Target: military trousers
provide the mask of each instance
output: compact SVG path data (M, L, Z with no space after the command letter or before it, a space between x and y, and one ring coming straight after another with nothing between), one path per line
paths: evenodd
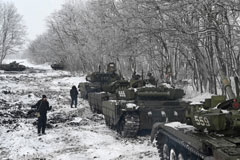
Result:
M45 115L40 115L40 117L38 119L38 133L39 135L42 131L42 134L45 134L46 123L47 121L47 116Z

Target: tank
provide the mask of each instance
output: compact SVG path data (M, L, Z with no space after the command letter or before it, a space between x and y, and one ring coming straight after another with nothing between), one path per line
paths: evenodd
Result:
M185 102L178 100L184 96L183 90L179 89L167 88L163 86L157 87L150 86L148 87L144 86L139 88L131 88L123 90L118 90L115 99L110 97L109 100L103 102L102 106L102 110L105 117L106 124L111 128L116 130L124 137L134 137L138 134L142 134L142 131L146 131L151 130L152 126L155 122L165 122L179 120L177 121L182 121L184 116L185 108L182 106L186 106Z
M26 69L27 68L23 65L21 65L15 61L12 62L8 64L2 64L0 65L0 69L6 71L22 71Z
M81 97L81 98L86 99L88 99L89 95L89 93L102 92L104 87L114 81L122 79L122 77L115 73L116 71L116 67L115 63L109 63L107 66L107 72L101 72L100 67L98 72L94 72L86 76L86 81L88 82L80 82L78 86Z
M63 61L59 61L61 62L58 62L51 64L51 68L55 70L64 70L65 68L64 62Z
M187 124L183 124L178 122L174 123L155 123L152 130L151 136L151 140L156 140L157 147L159 152L160 158L165 159L200 159L207 160L211 159L222 160L240 160L240 115L239 111L240 107L239 90L238 78L235 78L236 85L236 89L237 97L232 90L230 83L223 73L224 72L220 71L220 75L224 86L229 99L227 101L225 96L213 96L209 99L207 99L201 104L195 105L191 105L187 106L186 113Z

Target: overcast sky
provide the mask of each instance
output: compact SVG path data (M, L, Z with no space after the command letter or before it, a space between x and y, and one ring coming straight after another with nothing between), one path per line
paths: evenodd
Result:
M51 13L60 9L62 4L68 0L1 0L4 2L13 2L16 7L18 11L18 13L22 15L23 17L24 22L27 27L28 37L29 40L33 40L38 35L42 34L46 29L46 19Z

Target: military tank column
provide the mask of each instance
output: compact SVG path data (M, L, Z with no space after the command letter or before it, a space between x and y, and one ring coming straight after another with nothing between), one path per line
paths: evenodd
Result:
M226 96L214 96L210 99L206 99L203 104L197 105L192 105L188 106L186 110L186 114L187 124L159 123L154 124L151 135L152 140L156 139L157 146L161 158L166 159L202 159L231 160L240 160L240 115L239 111L240 107L239 98L239 89L238 78L235 78L237 97L232 90L230 83L221 70L220 75L224 86L226 90L229 100L226 100Z
M157 87L157 83L151 74L148 74L149 79L143 79L143 75L141 76L135 73L130 81L125 80L116 73L116 65L113 63L108 63L107 72L97 72L87 75L86 80L89 82L79 83L79 89L82 97L88 100L90 107L93 112L101 113L104 115L106 124L112 129L116 130L124 137L135 137L139 132L152 129L152 125L156 122L161 122L184 121L185 106L188 104L180 100L184 96L184 92L180 89L168 88L162 85Z

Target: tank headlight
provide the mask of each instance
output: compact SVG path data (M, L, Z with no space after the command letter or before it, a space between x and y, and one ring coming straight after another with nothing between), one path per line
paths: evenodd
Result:
M176 111L174 111L174 116L178 116L178 112Z
M152 112L150 110L148 113L149 118L150 117L152 116Z
M161 113L162 117L166 117L166 115L165 111L161 111Z

